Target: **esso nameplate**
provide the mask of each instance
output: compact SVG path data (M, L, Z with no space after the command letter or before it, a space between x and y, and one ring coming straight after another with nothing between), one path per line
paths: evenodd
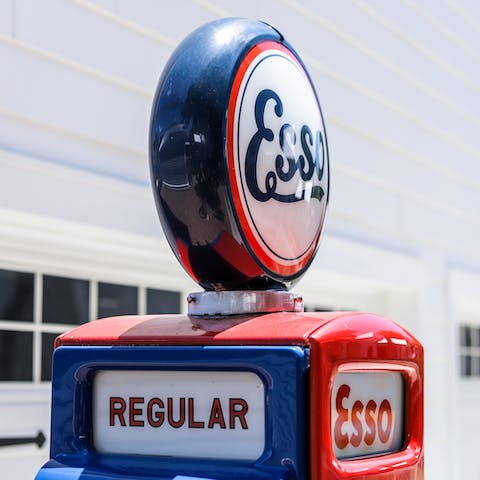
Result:
M93 389L93 442L96 450L105 453L156 455L182 457L251 460L256 460L262 455L265 444L265 394L263 381L253 372L223 371L202 372L196 371L101 371L96 374Z
M332 417L331 430L333 448L335 456L339 459L346 459L370 456L395 452L401 450L404 442L404 382L401 373L385 372L350 372L348 373L338 373L334 379L331 404Z
M319 104L309 77L297 58L283 45L267 41L256 45L243 60L236 75L230 100L227 136L227 150L229 154L229 174L235 208L241 228L251 250L259 262L271 272L284 275L295 275L310 262L317 246L326 211L328 192L328 157L325 132Z

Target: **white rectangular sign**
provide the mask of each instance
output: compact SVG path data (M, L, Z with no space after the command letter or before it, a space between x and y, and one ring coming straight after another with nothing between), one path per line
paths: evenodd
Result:
M203 458L257 460L262 454L265 444L265 394L263 381L253 372L223 371L100 371L95 376L93 388L93 444L98 452Z
M401 450L404 442L404 381L401 373L380 372L358 372L338 373L334 379L331 403L331 433L334 452L337 459L345 459L389 453Z

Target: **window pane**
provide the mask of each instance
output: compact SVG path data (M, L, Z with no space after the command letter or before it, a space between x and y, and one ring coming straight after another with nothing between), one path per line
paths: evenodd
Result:
M89 281L83 280L45 275L43 278L43 303L42 322L47 323L76 324L88 323L89 301Z
M34 275L31 273L27 273L4 270L0 270L0 319L18 321L33 322L33 307Z
M54 344L56 337L60 334L54 333L42 333L42 353L41 376L41 381L51 381L52 356L54 348Z
M462 346L471 346L472 344L471 331L471 327L465 326L461 326L460 329L460 341Z
M304 308L305 312L328 312L335 311L331 308L326 306L317 306L305 305Z
M471 359L472 365L472 375L475 376L480 376L480 357L478 356L472 356L472 361Z
M464 376L471 376L472 374L472 367L471 356L469 355L462 355L461 358L461 375Z
M172 314L180 313L180 293L178 292L153 289L147 289L147 314L163 314L167 313Z
M98 283L98 318L101 318L120 315L134 314L138 314L138 291L137 287L105 283Z
M32 381L32 368L33 332L23 332L0 330L0 381Z

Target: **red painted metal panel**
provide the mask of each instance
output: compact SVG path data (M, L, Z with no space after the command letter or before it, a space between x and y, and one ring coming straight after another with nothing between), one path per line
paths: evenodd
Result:
M311 365L311 400L310 404L311 426L311 479L345 479L350 478L376 480L423 480L423 348L415 338L400 326L389 320L376 315L352 313L337 318L315 331L310 337ZM352 368L369 371L382 369L399 372L404 376L406 390L405 444L401 452L361 459L336 460L333 450L331 430L331 400L333 380L337 372Z
M308 345L308 339L313 332L326 323L345 314L337 312L321 313L286 313L279 313L225 317L219 318L193 317L185 315L133 316L112 317L84 324L60 336L55 346L64 345L215 345Z

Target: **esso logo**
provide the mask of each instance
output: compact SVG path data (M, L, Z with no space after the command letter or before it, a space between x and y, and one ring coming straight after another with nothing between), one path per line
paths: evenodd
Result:
M280 43L265 41L258 44L250 50L241 63L234 79L228 111L227 128L227 148L228 166L233 204L242 235L254 257L266 270L282 276L295 276L309 265L316 250L325 217L329 186L328 155L324 125L317 97L309 78L302 65L293 53Z
M342 459L393 452L401 449L403 442L403 422L404 412L403 383L401 374L395 373L378 372L368 373L339 374L335 380L332 399L332 439L334 451L337 458Z
M334 429L334 438L336 446L340 449L345 449L349 443L356 448L363 442L367 445L371 446L378 436L378 440L387 446L391 436L393 425L393 414L391 404L387 399L383 399L378 406L376 400L370 399L365 406L360 400L355 400L351 406L351 409L343 406L344 400L348 400L350 395L351 389L350 385L342 384L337 392L336 401L336 412L338 416L335 422ZM350 435L342 430L343 425L351 421L354 431ZM366 425L365 429L362 427Z

